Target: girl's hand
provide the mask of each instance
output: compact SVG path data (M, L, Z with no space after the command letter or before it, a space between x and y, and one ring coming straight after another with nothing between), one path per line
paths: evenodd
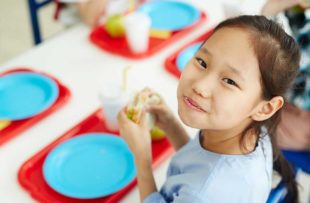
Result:
M156 93L152 92L160 97L160 102L158 103L153 104L146 107L146 111L152 113L155 117L155 125L165 131L168 138L171 143L174 147L175 151L179 149L183 146L189 141L189 137L186 131L178 120L166 104L161 96Z
M127 143L129 147L133 153L136 159L143 159L151 160L152 156L151 151L151 138L147 124L145 114L145 112L142 113L141 123L137 124L132 121L127 117L126 110L127 106L119 112L118 117L118 121L120 134Z
M157 191L155 182L152 170L152 163L151 142L151 138L147 124L146 120L145 111L142 113L141 122L138 124L135 123L127 117L126 110L127 106L119 112L118 117L120 135L124 138L134 155L137 173L137 177L139 190L140 194L141 202L148 196L152 193Z
M169 129L171 126L171 121L174 121L175 119L175 118L172 112L166 104L163 98L157 93L149 89L152 92L160 97L160 102L156 104L150 104L145 107L145 110L150 113L152 113L155 117L155 125L157 126L165 131L169 131Z

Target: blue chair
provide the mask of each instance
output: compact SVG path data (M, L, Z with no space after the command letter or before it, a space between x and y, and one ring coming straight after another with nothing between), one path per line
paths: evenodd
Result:
M282 152L286 159L295 167L300 169L306 173L310 174L310 151L299 151L301 152L293 151L283 150Z
M52 0L28 0L29 11L30 15L32 29L33 35L33 40L35 45L39 44L42 40L40 30L40 26L38 17L38 13L39 9L52 2L54 1Z
M296 152L298 151L293 151L283 150L282 152L284 156L291 164L295 170L296 177L300 171L310 174L310 151L304 152L306 151ZM289 203L285 201L286 195L287 192L284 184L281 180L280 182L270 193L267 203Z

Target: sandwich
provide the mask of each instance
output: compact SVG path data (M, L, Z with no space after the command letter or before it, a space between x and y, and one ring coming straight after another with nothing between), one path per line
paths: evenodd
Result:
M149 89L146 88L136 94L135 95L132 99L127 107L127 117L130 119L134 122L138 124L141 122L141 117L146 105L153 105L158 104L160 103L160 99L159 95L153 92ZM164 138L165 137L165 133L163 130L153 124L155 124L155 119L153 114L147 112L146 117L147 121L149 129L150 129L150 134L153 141L160 140Z
M133 121L134 122L138 124L140 123L143 110L145 109L146 105L158 104L160 103L160 99L159 95L146 88L136 94L130 102L127 108L127 117ZM150 129L154 126L154 117L152 114L148 113L146 115Z

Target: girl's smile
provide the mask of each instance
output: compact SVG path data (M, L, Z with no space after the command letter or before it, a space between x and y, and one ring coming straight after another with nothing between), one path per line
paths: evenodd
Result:
M202 107L194 100L186 96L185 97L184 95L183 100L187 107L188 107L192 110L197 111L203 113L207 113L207 111Z

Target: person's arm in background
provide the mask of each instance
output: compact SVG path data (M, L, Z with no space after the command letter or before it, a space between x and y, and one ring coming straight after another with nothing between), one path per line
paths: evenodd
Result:
M104 15L107 4L107 0L88 0L77 4L79 5L78 6L79 12L81 16L81 17L84 22L85 23L90 26L94 26L97 25L101 16Z
M289 104L284 107L282 114L281 121L278 127L277 132L277 142L280 148L284 149L297 150L310 150L310 111L304 110L299 109L299 108Z
M273 16L287 9L297 5L301 5L303 2L303 0L267 0L265 4L262 9L261 14L267 16Z
M78 8L80 15L82 19L87 25L91 26L95 26L99 24L102 16L120 14L122 15L129 11L128 10L136 8L139 4L144 2L141 0L79 0L77 1L82 1L78 3Z

